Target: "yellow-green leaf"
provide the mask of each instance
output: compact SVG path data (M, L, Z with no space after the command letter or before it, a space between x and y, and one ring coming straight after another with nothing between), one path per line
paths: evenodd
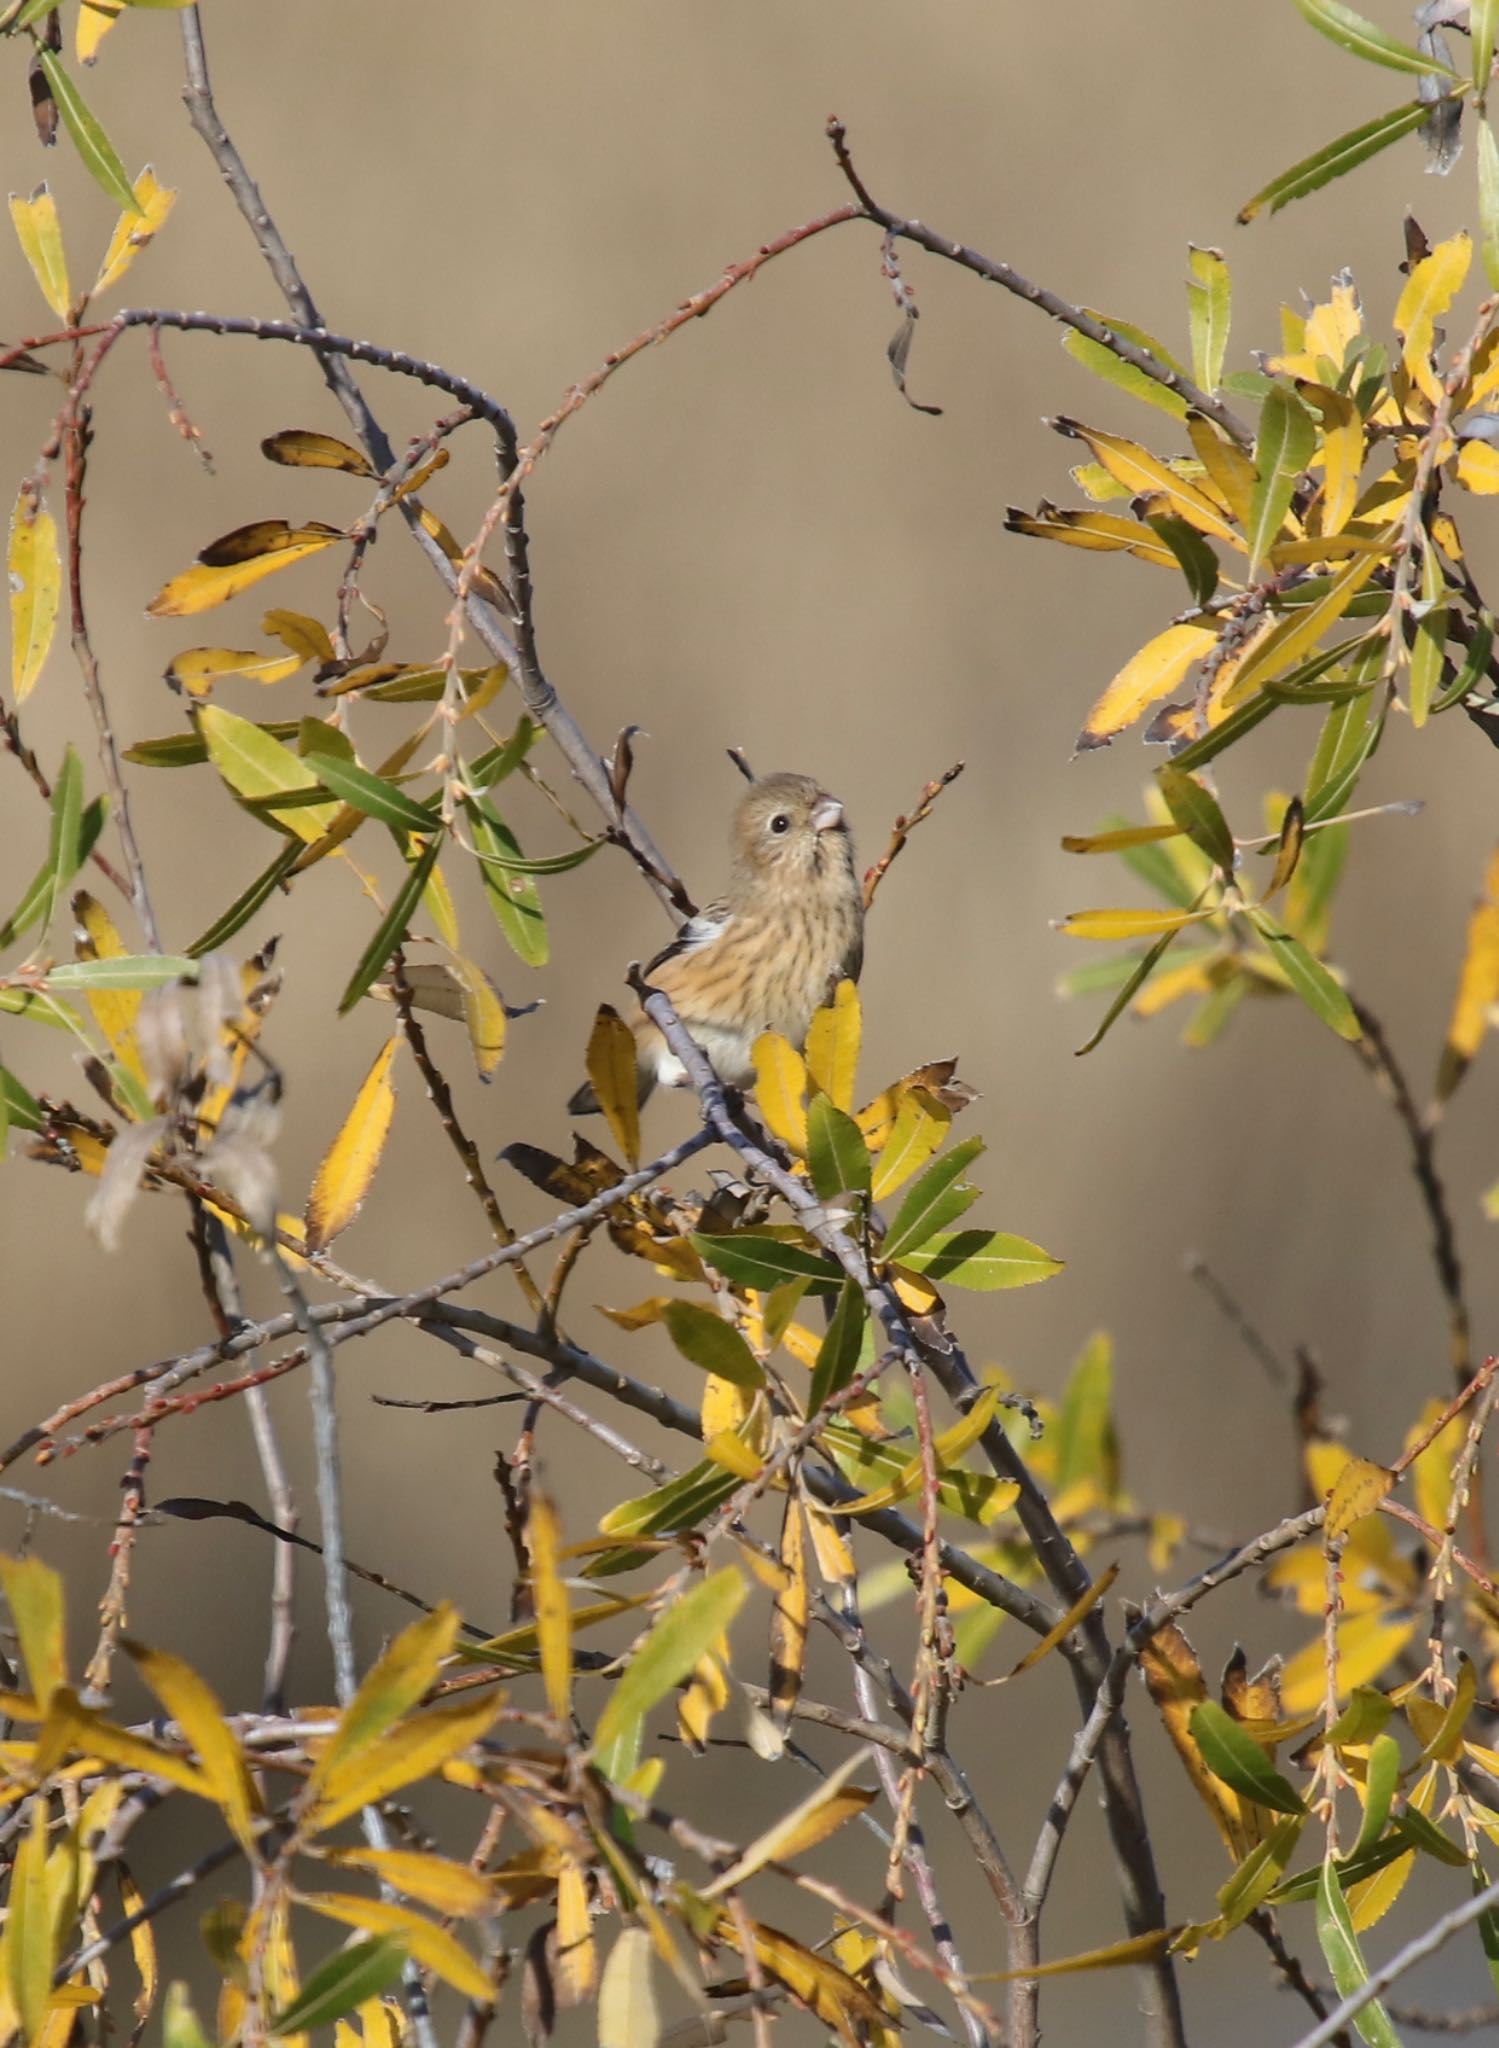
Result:
M1350 1457L1341 1469L1328 1501L1325 1528L1327 1539L1333 1541L1345 1536L1356 1522L1373 1513L1394 1487L1397 1475L1388 1468L1357 1457Z
M91 294L96 295L120 280L142 248L148 244L163 225L175 202L176 190L161 186L148 164L135 182L134 190L138 212L122 212L114 230ZM81 15L89 13L89 0L85 0Z
M1199 386L1210 393L1216 391L1221 380L1231 314L1231 284L1228 266L1220 250L1190 245L1189 252L1187 293L1194 377Z
M1273 384L1263 403L1254 459L1256 475L1246 536L1249 546L1250 574L1253 578L1281 530L1289 509L1297 478L1310 460L1317 440L1312 420L1297 398L1281 384Z
M674 1299L668 1301L660 1314L678 1351L692 1363L739 1388L752 1392L764 1384L764 1372L747 1342L736 1327L711 1310L695 1302Z
M932 1091L916 1085L902 1092L892 1125L873 1169L872 1198L878 1203L917 1172L943 1143L951 1126L952 1112Z
M595 1752L605 1751L693 1669L711 1644L725 1632L748 1592L744 1580L733 1567L725 1567L707 1578L671 1605L630 1657L598 1723L594 1743Z
M400 1040L398 1035L392 1037L377 1055L338 1134L317 1170L306 1209L306 1240L309 1251L321 1250L351 1222L362 1204L379 1163L394 1112L395 1090L390 1069Z
M800 1803L755 1839L727 1869L719 1873L699 1894L706 1898L720 1897L746 1881L771 1862L788 1863L835 1832L845 1822L867 1808L878 1795L876 1790L849 1786L848 1780L867 1760L862 1752L854 1753L832 1772Z
M585 1062L588 1077L615 1140L633 1167L639 1163L639 1119L637 1051L633 1032L610 1004L601 1005L590 1035Z
M316 1762L309 1783L314 1790L323 1786L334 1772L347 1766L419 1702L436 1680L446 1657L451 1653L458 1634L459 1616L451 1605L445 1603L399 1634L369 1673L340 1717L339 1728Z
M43 181L28 199L12 194L9 201L11 215L22 251L50 308L64 322L68 321L72 300L57 208L48 185Z
M1491 896L1476 907L1470 916L1464 958L1437 1079L1437 1099L1442 1102L1451 1096L1478 1049L1489 1024L1490 1015L1499 999L1499 902Z
M1204 911L1152 911L1123 908L1089 910L1072 913L1060 922L1058 929L1068 936L1097 941L1114 942L1172 932L1217 914L1215 907Z
M4 1933L6 1980L12 2005L28 2042L39 2043L51 1995L51 1981L56 1959L57 1932L46 1877L47 1845L47 1800L38 1793L31 1800L29 1824L15 1852Z
M61 564L55 520L27 486L23 486L12 517L8 554L12 647L12 693L18 705L26 699L38 678L53 639L61 597Z
M277 738L253 722L209 703L197 707L194 716L209 758L225 782L239 797L261 808L270 819L310 845L323 837L341 808L333 802L311 804L294 801L302 792L317 791L321 786L314 772ZM271 801L279 796L294 799L278 811Z
M226 1723L222 1705L204 1680L184 1662L169 1654L126 1641L125 1646L140 1673L192 1745L231 1832L249 1857L255 1855L257 1801L241 1747Z
M310 1831L327 1830L366 1805L374 1805L402 1787L428 1777L486 1733L501 1705L497 1699L487 1698L436 1709L409 1720L330 1771L305 1826Z

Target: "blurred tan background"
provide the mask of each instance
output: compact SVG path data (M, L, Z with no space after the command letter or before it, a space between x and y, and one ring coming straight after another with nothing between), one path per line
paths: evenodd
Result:
M1346 1049L1291 1002L1248 1008L1209 1054L1182 1051L1175 1012L1075 1061L1095 1006L1058 1004L1055 977L1084 957L1049 921L1084 904L1141 899L1119 870L1062 856L1057 837L1138 805L1154 758L1133 739L1074 763L1073 736L1101 685L1180 599L1147 569L1006 537L1005 506L1075 497L1054 412L1163 437L1167 423L1091 379L1040 315L963 272L906 254L921 308L910 387L941 419L906 409L883 360L895 317L873 230L851 225L791 254L615 381L559 438L529 496L543 661L595 742L642 725L634 798L700 899L718 888L737 777L723 750L821 775L847 802L867 860L926 778L961 756L969 765L881 893L864 977L870 1085L951 1050L984 1096L968 1123L989 1136L981 1218L1034 1237L1069 1265L1047 1288L963 1304L971 1352L1052 1393L1090 1330L1115 1333L1126 1473L1140 1503L1243 1538L1296 1503L1287 1405L1182 1269L1200 1251L1279 1347L1313 1346L1358 1448L1387 1457L1423 1398L1447 1387L1442 1319L1401 1133ZM1236 229L1235 207L1289 161L1401 98L1403 80L1341 58L1281 5L897 6L892 0L494 7L210 0L204 16L220 105L332 328L440 359L504 397L524 433L600 358L774 234L843 200L822 126L836 109L876 197L1184 349L1186 243L1222 244L1236 271L1232 368L1278 340L1277 304L1351 264L1376 331L1388 331L1407 203L1434 238L1474 218L1472 156L1436 182L1413 142L1276 220ZM252 644L267 604L330 611L328 557L197 621L147 621L142 606L210 538L255 517L352 519L365 501L354 481L267 467L258 439L287 425L344 428L309 359L286 349L167 335L171 371L218 464L206 478L168 426L138 342L120 346L101 381L90 493L89 600L115 722L127 740L180 725L160 671L176 649L205 640ZM88 1183L28 1164L15 1141L0 1190L7 1440L64 1396L209 1334L177 1203L141 1202L113 1259L80 1229ZM1389 1025L1423 1092L1439 1047L1470 902L1494 839L1496 758L1455 716L1420 737L1397 725L1365 785L1366 799L1425 797L1424 814L1361 828L1334 928L1334 956ZM499 1626L510 1579L491 1464L515 1411L423 1418L371 1408L370 1392L456 1397L489 1391L463 1364L396 1332L339 1355L352 1554ZM622 856L544 884L556 959L540 974L516 964L470 891L464 932L513 1002L542 998L487 1092L474 1084L459 1034L433 1030L485 1154L517 1139L560 1148L592 1008L667 928ZM176 17L144 12L113 33L84 86L132 171L147 158L181 196L167 229L112 300L279 316L285 309L182 111ZM280 1165L295 1208L391 1017L333 1010L372 917L331 864L246 936L281 930L287 985L266 1039L290 1083ZM225 1524L154 1529L141 1540L132 1626L205 1659L231 1700L256 1695L268 1555L250 1531ZM483 1227L408 1067L388 1161L341 1253L355 1269L410 1286L482 1251ZM273 850L205 770L131 777L137 817L167 943L186 943ZM1066 1684L1050 1668L1012 1696L968 1695L953 1727L1007 1842L1026 1854L1065 1751ZM1199 1916L1225 1871L1141 1696L1130 1702L1173 1917ZM65 144L45 156L29 132L17 53L9 50L0 183L58 192L74 278L88 275L113 216ZM1492 1254L1476 1195L1499 1170L1493 1071L1479 1066L1444 1141L1483 1351L1493 1327ZM1205 1957L1186 1978L1194 2038L1222 2046L1295 2038L1303 2017L1246 1954ZM159 1433L152 1492L260 1494L244 1414L229 1403ZM1047 1952L1110 1940L1120 1929L1092 1802L1069 1842ZM436 653L445 607L427 570L392 526L371 571L399 659ZM567 1318L577 1338L690 1395L683 1369L651 1335L623 1338L586 1306L649 1292L649 1274L600 1259ZM1295 786L1316 729L1288 712L1228 765L1223 793L1246 832L1264 785ZM741 1830L806 1782L751 1780L733 1754L698 1766L680 1796ZM1193 1632L1211 1671L1241 1636L1253 1663L1307 1631L1245 1595L1200 1614ZM45 820L16 764L0 758L0 895L18 896L45 846ZM61 641L24 722L45 763L74 737L99 785L76 678ZM15 1479L91 1516L111 1514L129 1439ZM50 388L0 379L0 470L17 480L46 434ZM543 1463L581 1533L618 1471L545 1429ZM65 1044L5 1020L0 1053L35 1088L86 1096ZM492 487L481 433L469 433L431 500L464 537ZM102 1531L47 1523L40 1547L76 1572L75 1644L89 1643ZM1093 2040L1127 1984L1090 1979L1046 1994L1052 2039ZM0 332L13 338L51 325L10 236L0 236ZM359 373L397 444L441 409L411 385ZM988 1914L955 1864L950 1901L971 1965L999 1967ZM274 1399L312 1528L303 1385L293 1379ZM219 701L262 718L314 708L297 680L272 691L230 682ZM305 1578L297 1672L304 1691L325 1685L313 1576ZM522 789L508 807L528 852L565 843L543 803ZM372 751L410 715L372 707L355 730ZM513 1217L539 1219L543 1200L497 1168ZM361 1597L364 1653L401 1613ZM676 1101L651 1107L651 1137L687 1128ZM1474 503L1469 540L1492 561L1491 513ZM872 1873L855 1840L827 1868ZM846 1675L824 1660L816 1681L841 1699ZM0 1502L7 1542L25 1516Z

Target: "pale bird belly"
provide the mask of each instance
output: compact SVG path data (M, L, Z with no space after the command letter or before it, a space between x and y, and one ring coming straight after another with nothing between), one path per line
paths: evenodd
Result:
M703 1049L720 1080L730 1087L746 1087L755 1077L749 1050L753 1040L744 1034L694 1019L689 1026L693 1038ZM658 1035L648 1051L657 1081L662 1086L678 1088L688 1085L688 1076L682 1063Z

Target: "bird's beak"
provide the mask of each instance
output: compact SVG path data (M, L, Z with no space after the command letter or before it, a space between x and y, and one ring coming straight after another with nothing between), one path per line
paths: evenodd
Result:
M843 806L840 801L830 796L822 796L815 804L810 814L810 821L813 831L819 833L842 827L844 820Z

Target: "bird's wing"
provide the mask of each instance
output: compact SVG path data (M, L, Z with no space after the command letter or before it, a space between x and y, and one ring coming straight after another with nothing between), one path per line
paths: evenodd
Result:
M671 942L651 959L644 970L644 977L648 980L667 963L699 949L719 936L728 924L731 916L730 905L725 898L703 907L680 927Z

